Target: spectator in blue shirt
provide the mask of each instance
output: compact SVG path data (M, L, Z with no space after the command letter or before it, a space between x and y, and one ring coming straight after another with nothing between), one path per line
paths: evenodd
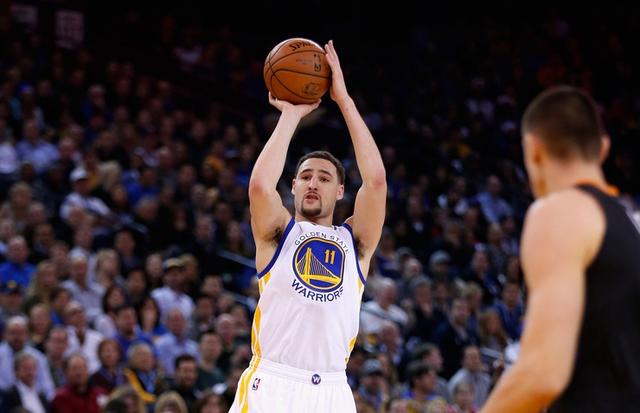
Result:
M0 266L0 283L7 283L10 281L14 281L20 285L23 289L27 288L35 271L35 267L27 261L29 250L26 242L23 236L15 236L9 240L7 256L8 260Z

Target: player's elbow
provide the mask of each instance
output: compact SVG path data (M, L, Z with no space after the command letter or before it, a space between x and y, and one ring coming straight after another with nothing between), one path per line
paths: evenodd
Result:
M248 190L249 197L259 196L267 193L272 190L273 190L272 185L265 180L257 176L253 175L250 180Z
M387 183L386 178L386 174L384 168L381 168L381 170L377 171L373 174L367 180L367 185L372 188L377 190L381 190L386 189Z
M540 374L535 374L535 382L533 384L537 398L547 405L559 397L569 384L569 375L561 371L561 369L550 369L546 371L541 371Z

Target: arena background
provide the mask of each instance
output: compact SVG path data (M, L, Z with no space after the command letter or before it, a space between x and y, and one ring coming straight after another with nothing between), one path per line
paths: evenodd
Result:
M237 378L250 360L249 333L257 293L246 189L253 163L278 118L268 102L261 72L264 59L274 45L289 37L306 37L323 44L333 38L344 69L347 85L383 153L388 179L388 210L383 237L371 267L363 304L360 336L347 370L360 412L450 411L468 402L478 409L503 366L515 358L527 295L517 257L521 222L532 199L521 159L519 124L523 109L542 89L563 82L586 89L597 101L613 146L604 168L609 181L620 189L623 201L639 215L639 90L638 5L585 8L499 3L450 4L339 2L200 4L188 1L161 5L52 0L0 2L0 320L4 334L0 349L1 411L10 411L15 383L13 355L28 347L38 359L37 386L61 413L61 401L74 392L62 366L63 357L80 350L89 361L91 396L82 400L89 410L138 399L144 411L226 411L234 395ZM306 120L292 143L281 189L286 206L292 205L288 186L297 157L311 149L329 149L343 161L348 171L347 193L353 194L360 183L346 129L334 103L326 95L320 109ZM173 267L178 267L179 287L196 307L187 313L164 311L161 292ZM92 196L107 212L89 203L72 208L75 179L88 179ZM102 339L114 339L119 355L111 366L97 350ZM469 396L454 379L461 370L479 381ZM149 343L156 366L144 367L142 346L128 353L138 343ZM337 206L336 224L350 215L352 197ZM454 324L466 326L468 337L457 340ZM460 316L451 306L460 300L470 308ZM177 365L173 362L184 353L195 357ZM419 379L437 369L436 381ZM16 315L28 317L26 328ZM73 318L79 308L85 318Z

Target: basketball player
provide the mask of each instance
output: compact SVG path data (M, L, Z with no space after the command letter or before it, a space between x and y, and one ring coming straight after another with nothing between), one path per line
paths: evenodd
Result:
M318 107L319 103L295 105L269 97L270 103L282 112L276 127L255 163L249 186L251 222L256 245L256 263L261 294L255 313L252 330L253 359L241 378L231 412L323 412L356 412L355 403L345 375L346 364L355 342L358 330L360 302L370 261L380 237L385 214L386 180L383 162L374 140L347 91L340 65L333 43L329 42L325 47L327 61L332 70L331 98L336 102L345 120L355 151L356 160L363 182L356 196L353 215L340 226L332 225L335 202L343 197L345 172L340 162L328 152L312 152L302 157L298 163L292 185L296 212L293 217L284 206L276 188L284 167L289 144L301 119Z
M594 101L584 93L572 87L557 87L541 94L527 107L522 124L525 163L536 200L527 213L522 239L522 260L529 293L525 325L519 357L515 363L501 378L482 411L486 413L539 412L548 406L551 413L627 412L636 410L640 404L640 236L636 223L616 199L614 189L606 184L600 165L610 149Z

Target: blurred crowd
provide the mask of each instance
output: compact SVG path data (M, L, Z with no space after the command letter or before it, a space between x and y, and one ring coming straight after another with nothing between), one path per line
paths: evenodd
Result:
M259 297L246 189L254 161L275 124L277 113L266 106L266 91L261 79L262 56L242 47L248 40L230 24L216 30L168 16L143 22L152 45L146 55L121 57L86 47L74 51L53 47L42 34L2 20L0 27L0 383L2 412L226 412L234 397L240 376L249 363L251 320ZM346 370L360 413L469 413L478 411L498 377L517 356L526 297L519 257L519 237L525 210L532 200L521 158L519 118L530 97L544 88L564 81L584 88L597 98L614 146L605 170L632 214L638 214L640 174L637 166L640 99L631 86L637 84L637 54L631 53L633 15L614 24L589 28L551 12L537 22L503 29L495 20L482 20L452 33L440 25L414 25L405 46L391 59L374 57L372 50L349 48L348 29L332 34L344 64L347 83L381 150L388 176L388 212L382 237L369 272L362 306L360 333ZM286 206L291 207L290 180L297 156L310 149L329 149L341 159L348 172L346 193L353 196L360 182L345 126L332 104L327 102L303 123L290 151L281 191ZM334 222L341 223L351 214L353 197L338 203ZM162 72L141 71L150 61L164 64ZM227 96L245 99L252 110L239 109ZM203 96L202 90L221 90L221 95ZM282 39L263 40L270 46Z

